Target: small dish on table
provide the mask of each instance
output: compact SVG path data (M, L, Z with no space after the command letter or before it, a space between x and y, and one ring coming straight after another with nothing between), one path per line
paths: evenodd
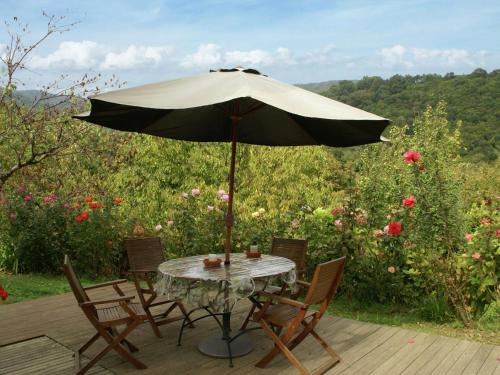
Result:
M218 258L216 254L209 254L208 257L203 260L203 261L205 268L211 268L220 267L221 263L222 263L222 259Z

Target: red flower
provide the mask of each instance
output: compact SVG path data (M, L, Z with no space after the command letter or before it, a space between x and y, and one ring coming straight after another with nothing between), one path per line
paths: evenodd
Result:
M99 203L95 202L93 202L89 204L89 208L92 209L104 208L103 207L103 205Z
M424 165L419 165L418 168L420 171L424 170Z
M89 203L92 202L92 198L90 197L86 197L85 200L85 202Z
M421 155L420 154L419 152L411 150L408 151L404 153L404 158L407 164L415 163L419 160Z
M393 221L388 225L388 231L387 231L391 236L395 237L399 235L402 229L402 225L400 223Z
M116 197L114 200L116 204L117 203L118 204L122 202L124 200L120 197Z
M489 225L490 223L491 222L487 219L484 219L480 221L480 224L483 225Z
M25 199L23 200L27 202L32 200L32 196L31 195L27 195L23 198Z
M416 200L414 196L413 195L407 198L403 199L402 204L403 202L404 207L409 208L413 208Z
M8 295L8 294L0 285L0 297L4 302L7 299Z
M79 209L81 207L80 203L76 203L76 205L75 203L73 207L76 209Z
M86 212L84 212L80 215L83 219L87 219L89 216L90 215Z
M496 231L496 237L499 238L500 236L500 228L497 228Z
M81 215L77 215L79 216L75 217L75 221L78 222L82 222L84 220L82 216Z

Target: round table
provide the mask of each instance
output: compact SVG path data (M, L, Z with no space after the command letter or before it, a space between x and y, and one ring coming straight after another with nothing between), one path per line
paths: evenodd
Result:
M210 316L215 318L221 327L222 335L217 335L206 338L199 343L198 348L201 352L212 357L229 358L231 367L233 357L245 355L253 349L253 343L243 331L232 337L230 325L231 311L237 301L251 296L256 291L264 289L269 282L276 278L293 286L296 278L296 263L286 258L264 254L259 258L247 258L245 254L235 252L231 257L231 264L212 268L205 267L203 261L207 256L194 256L169 260L159 265L158 272L158 282L155 288L158 293L165 295L170 299L181 299L186 300L188 304L196 306L188 315L197 310L202 309L206 310L208 314L193 320L199 320ZM184 327L190 324L186 316L179 337L179 345L181 340ZM224 259L224 255L219 253L218 258ZM223 316L221 324L217 316Z

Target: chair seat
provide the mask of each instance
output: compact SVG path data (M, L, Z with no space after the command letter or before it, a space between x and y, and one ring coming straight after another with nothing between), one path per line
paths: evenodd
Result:
M274 305L270 305L261 318L265 320L274 325L281 326L286 326L296 318L300 310L299 308L292 306L284 304L278 304ZM310 317L316 313L316 311L308 310L304 318ZM258 312L253 315L254 320L257 320L257 316Z
M266 292L276 294L280 294L282 289L282 287L280 286L271 285L267 285L265 289L263 290Z
M130 315L119 305L115 305L97 309L96 310L99 322L104 324L109 323L116 323L116 321L125 320L130 319ZM140 317L146 319L147 317L145 312L140 303L129 303L128 306L132 311Z

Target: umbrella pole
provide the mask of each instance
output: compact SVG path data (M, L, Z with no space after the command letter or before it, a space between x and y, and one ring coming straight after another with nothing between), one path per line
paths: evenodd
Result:
M237 128L238 122L242 118L236 115L232 115L231 118L232 127L231 154L231 160L229 180L229 194L228 209L226 217L226 229L225 252L225 260L224 264L230 264L231 236L232 232L232 227L234 222L233 217L233 206L234 186L235 164L236 153L237 139Z

